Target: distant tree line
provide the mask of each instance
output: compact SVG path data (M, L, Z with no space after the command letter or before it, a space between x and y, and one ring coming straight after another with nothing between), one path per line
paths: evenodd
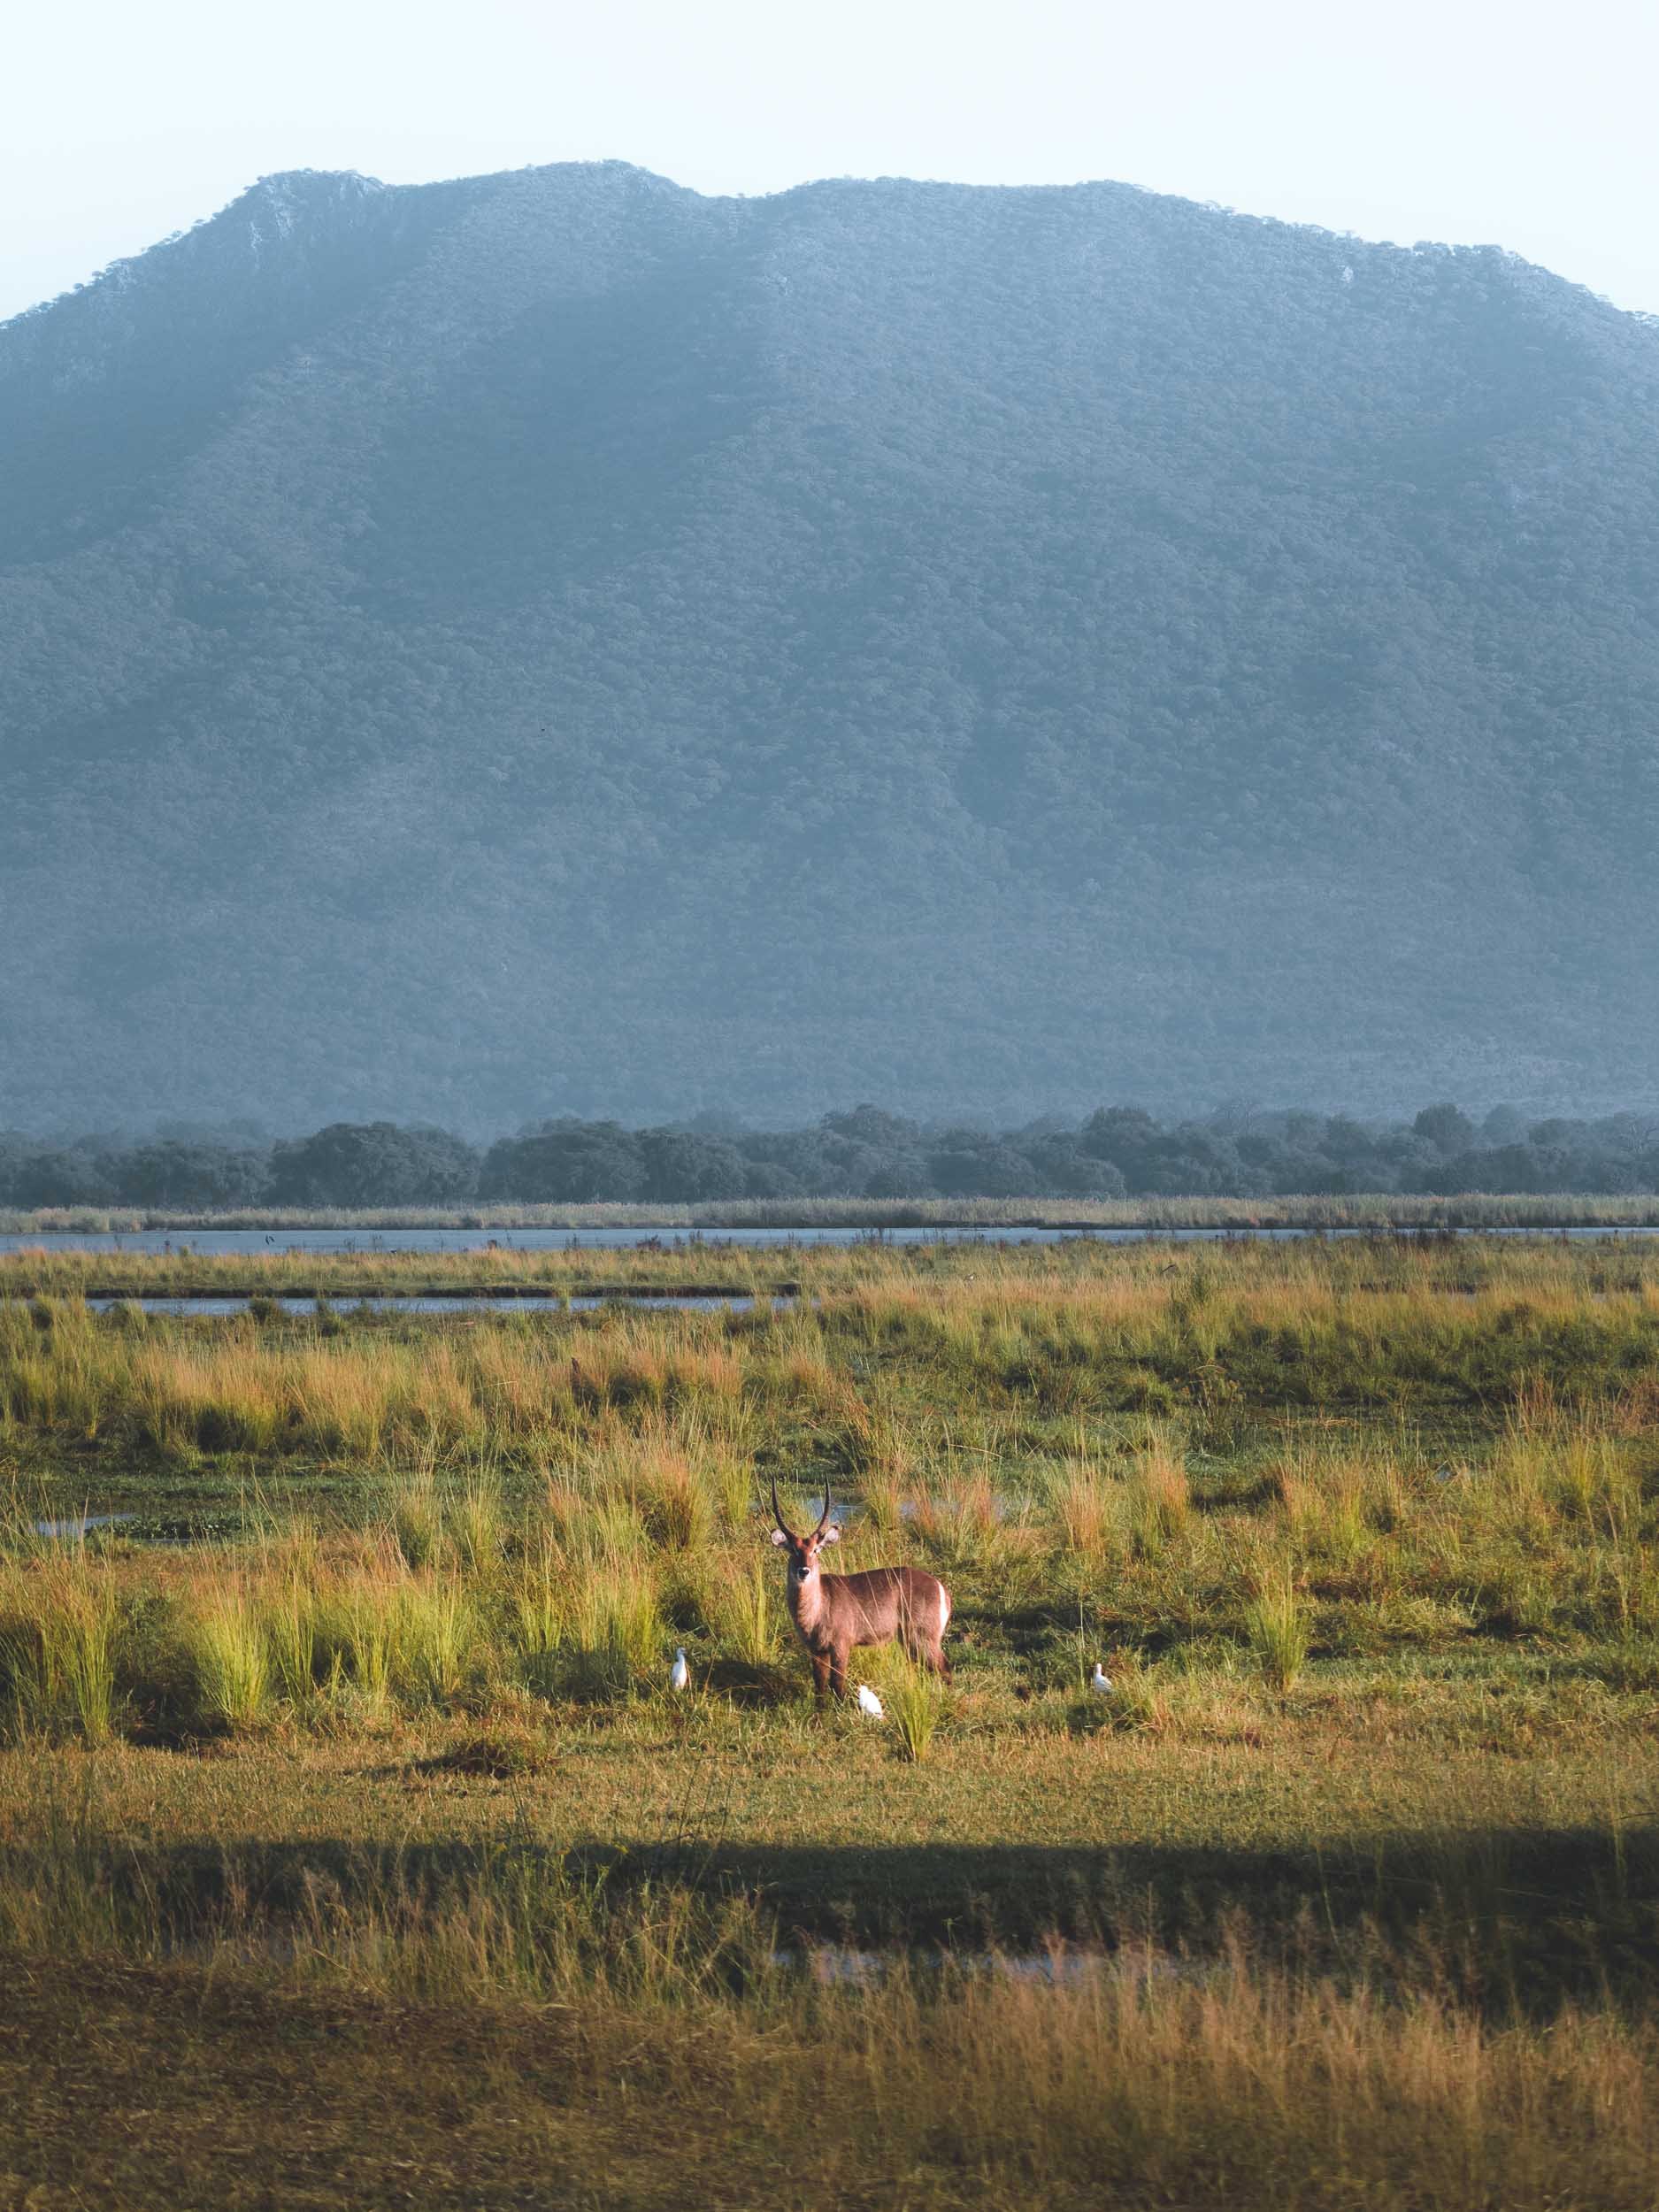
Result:
M1046 1118L1010 1130L915 1122L868 1105L827 1115L813 1126L765 1133L714 1116L680 1125L629 1129L614 1121L543 1120L481 1148L443 1129L386 1122L334 1124L303 1138L272 1141L173 1133L139 1142L94 1136L58 1143L0 1132L0 1204L20 1209L121 1204L154 1209L449 1207L470 1202L687 1202L803 1198L1066 1197L1480 1193L1616 1194L1659 1191L1659 1118L1629 1112L1592 1120L1554 1118L1532 1121L1502 1105L1477 1122L1454 1104L1427 1106L1409 1122L1375 1122L1305 1111L1223 1110L1205 1118L1163 1123L1136 1106L1103 1107L1077 1125Z

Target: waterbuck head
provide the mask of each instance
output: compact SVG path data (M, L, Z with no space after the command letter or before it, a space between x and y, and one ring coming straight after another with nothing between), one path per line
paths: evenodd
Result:
M806 1536L797 1535L789 1528L781 1513L774 1479L772 1484L772 1501L777 1525L772 1538L773 1544L788 1551L787 1580L792 1588L803 1585L818 1570L818 1555L822 1548L840 1540L841 1530L830 1523L831 1496L827 1487L824 1509L818 1525Z

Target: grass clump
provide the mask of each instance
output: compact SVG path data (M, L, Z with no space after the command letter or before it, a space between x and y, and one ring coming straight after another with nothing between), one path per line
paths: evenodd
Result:
M391 1525L399 1552L407 1567L417 1572L434 1567L440 1561L444 1547L444 1521L437 1494L435 1476L430 1463L405 1478L399 1483L393 1502Z
M488 1575L502 1557L504 1540L500 1486L481 1469L470 1477L449 1509L447 1521L457 1558L465 1570L473 1575Z
M1310 1637L1310 1624L1307 1606L1287 1576L1270 1581L1246 1606L1244 1618L1247 1640L1269 1684L1282 1694L1294 1687L1306 1663Z
M92 1747L106 1742L115 1729L118 1710L117 1678L118 1600L112 1578L92 1565L81 1546L62 1556L43 1558L35 1572L13 1578L10 1591L0 1594L0 1683L8 1693L13 1732L77 1738Z
M251 1729L264 1717L272 1684L273 1650L266 1609L244 1588L234 1586L214 1593L191 1612L189 1627L199 1709L209 1723L234 1731Z
M777 1656L782 1611L776 1592L776 1578L763 1560L729 1564L715 1570L701 1594L703 1609L708 1626L724 1651L746 1665L759 1667L770 1664Z
M626 1701L637 1683L662 1673L668 1632L653 1579L634 1569L595 1569L586 1572L568 1589L559 1622L551 1684L565 1694L586 1702L604 1703ZM543 1682L549 1681L549 1670L541 1669Z
M313 1591L298 1572L291 1571L274 1583L265 1602L265 1621L273 1685L277 1694L296 1709L306 1708L318 1685L319 1639L318 1605Z
M1050 1489L1050 1504L1063 1532L1066 1548L1079 1561L1095 1567L1115 1555L1121 1548L1125 1503L1123 1484L1095 1462L1075 1457L1067 1459Z
M326 1686L337 1704L343 1693L365 1719L379 1718L390 1704L398 1647L397 1612L400 1590L383 1575L368 1572L345 1578L330 1588L318 1615L315 1641Z
M475 1617L465 1594L453 1579L412 1581L402 1591L393 1620L396 1672L417 1701L445 1709L459 1699L468 1681L475 1643Z
M523 1558L510 1586L506 1609L514 1652L528 1672L531 1687L545 1687L548 1664L565 1646L569 1637L568 1594L559 1571L559 1554L546 1531L542 1531Z
M881 1693L887 1717L895 1729L899 1756L908 1763L918 1764L927 1758L933 1740L947 1709L948 1693L944 1680L928 1669L902 1655L895 1655L885 1671Z
M1154 1442L1135 1462L1125 1484L1129 1521L1136 1550L1147 1559L1158 1559L1169 1543L1186 1533L1192 1513L1191 1486L1185 1463L1171 1446L1161 1440Z

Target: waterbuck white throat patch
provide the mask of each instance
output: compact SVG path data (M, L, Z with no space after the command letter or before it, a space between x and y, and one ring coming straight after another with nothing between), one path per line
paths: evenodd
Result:
M824 1607L824 1595L820 1573L815 1563L809 1571L801 1578L796 1586L796 1601L795 1614L797 1627L803 1635L810 1634L818 1624Z

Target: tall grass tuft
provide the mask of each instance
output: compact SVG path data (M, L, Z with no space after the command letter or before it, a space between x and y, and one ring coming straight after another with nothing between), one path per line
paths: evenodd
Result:
M682 1452L664 1442L655 1442L641 1449L632 1471L634 1502L651 1540L660 1547L679 1551L697 1551L708 1547L715 1531L718 1496L705 1471Z
M400 1593L397 1584L365 1571L352 1575L334 1593L319 1623L319 1648L326 1656L331 1689L349 1688L370 1717L381 1713L390 1700L398 1638L396 1616Z
M895 1727L901 1757L911 1763L921 1763L926 1757L947 1703L947 1689L942 1678L907 1657L901 1657L888 1669L884 1696L887 1713Z
M722 1646L735 1658L754 1667L767 1664L776 1657L780 1615L774 1591L774 1579L763 1562L749 1561L732 1567L712 1578L703 1592L703 1609L709 1626Z
M531 1538L509 1589L508 1606L514 1645L523 1655L539 1659L557 1652L566 1639L567 1596L562 1582L560 1554L545 1528Z
M1051 1505L1064 1533L1068 1552L1085 1563L1097 1563L1111 1555L1119 1529L1122 1502L1122 1488L1094 1462L1074 1457L1067 1459L1049 1492Z
M455 1546L463 1566L476 1576L487 1573L500 1562L503 1547L500 1487L481 1468L472 1475L449 1509L448 1520Z
M272 1670L267 1612L245 1588L233 1587L217 1593L190 1617L189 1631L199 1707L205 1718L234 1731L256 1726L267 1707Z
M1367 1541L1367 1470L1347 1463L1324 1463L1310 1453L1291 1455L1275 1471L1273 1480L1292 1544L1306 1556L1344 1566L1363 1552Z
M429 1463L418 1471L404 1478L396 1493L392 1513L392 1527L399 1550L407 1567L419 1572L438 1564L443 1548L443 1517L439 1503L434 1471Z
M871 1526L889 1540L898 1536L903 1529L902 1496L900 1482L890 1472L871 1471L865 1473L861 1485L862 1502Z
M467 1683L475 1641L475 1617L463 1590L452 1580L411 1583L401 1594L395 1617L397 1672L419 1699L443 1709L458 1700Z
M1287 1576L1270 1583L1246 1606L1244 1617L1247 1638L1268 1682L1280 1693L1287 1692L1300 1677L1307 1657L1311 1630L1307 1608Z
M941 1519L950 1534L952 1554L958 1562L984 1558L997 1547L1004 1525L997 1494L983 1471L957 1477L941 1494L938 1502Z
M665 1630L654 1585L649 1579L631 1571L618 1574L598 1573L586 1579L576 1592L572 1619L580 1640L591 1648L613 1647L630 1668L644 1673L655 1664L664 1644Z
M708 1462L710 1483L723 1524L729 1532L739 1532L746 1525L754 1486L754 1471L749 1459L734 1449L729 1437L710 1441Z
M50 1562L27 1583L27 1610L0 1624L0 1671L9 1682L16 1725L55 1736L78 1736L91 1746L105 1742L113 1732L117 1708L116 1678L117 1600L111 1581L89 1567L82 1549Z
M268 1595L264 1614L273 1685L279 1695L299 1709L309 1702L317 1686L318 1644L318 1608L313 1592L297 1571L290 1571Z
M1130 1473L1125 1486L1130 1521L1136 1548L1147 1558L1157 1558L1170 1541L1186 1532L1191 1515L1191 1490L1186 1465L1168 1443L1159 1438L1141 1457Z
M654 1582L638 1571L596 1568L586 1571L572 1584L560 1671L565 1686L574 1695L594 1701L619 1701L628 1696L636 1678L652 1674L659 1669L667 1631Z

